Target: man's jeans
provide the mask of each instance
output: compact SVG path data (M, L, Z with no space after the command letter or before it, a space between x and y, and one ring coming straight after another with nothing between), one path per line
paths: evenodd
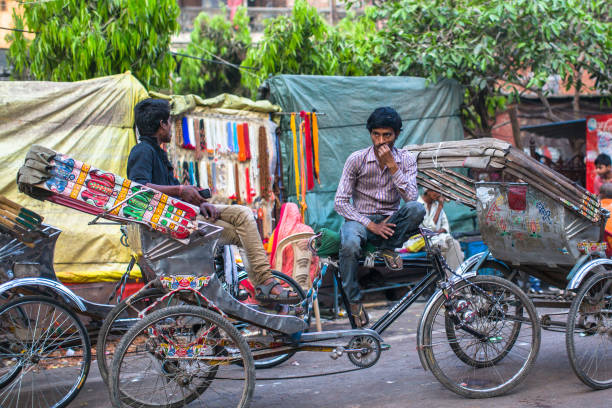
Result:
M394 249L400 247L408 238L406 234L417 229L425 216L425 210L422 204L416 201L411 201L401 206L396 212L392 214L387 223L395 224L394 233L389 239L385 239L368 231L364 225L356 221L346 221L342 226L340 231L341 245L339 256L339 267L343 282L343 287L351 303L361 302L361 294L357 278L358 266L358 260L361 255L361 251L366 242L370 242L379 249ZM388 216L380 215L367 216L376 224L382 221Z

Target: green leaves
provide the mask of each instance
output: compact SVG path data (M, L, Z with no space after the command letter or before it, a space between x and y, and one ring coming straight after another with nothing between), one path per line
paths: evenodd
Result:
M129 69L147 88L168 88L175 65L169 54L171 35L178 31L179 8L174 0L162 0L155 2L144 0L107 0L92 2L71 0L62 2L25 3L23 18L28 29L37 33L34 39L28 43L22 37L13 39L9 52L9 59L14 68L14 78L31 78L42 80L71 81L121 73ZM20 17L14 15L15 24L19 24Z
M377 72L380 61L375 49L380 43L376 30L374 9L367 9L364 15L358 18L351 12L335 27L330 26L319 13L304 0L296 0L291 16L280 16L267 21L263 37L257 46L249 49L243 65L258 68L258 72L254 75L242 76L243 83L254 94L258 86L271 75L282 74L338 75L369 75L383 72Z
M213 60L219 62L225 61L235 65L239 66L244 59L251 40L247 10L243 7L238 7L234 17L233 23L227 19L228 11L224 9L221 14L212 17L203 12L194 20L194 29L191 34L191 41L184 52L185 54L207 60ZM180 75L174 89L179 93L186 94L190 93L201 96L211 97L226 92L236 94L244 94L245 90L241 88L241 76L249 75L248 69L239 70L232 66L184 57L178 57L180 61Z

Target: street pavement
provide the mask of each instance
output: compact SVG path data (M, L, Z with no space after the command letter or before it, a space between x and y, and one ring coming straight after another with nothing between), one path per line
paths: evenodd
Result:
M543 331L541 349L534 368L524 382L507 395L493 399L479 400L469 400L457 395L440 385L433 375L422 368L416 351L416 329L425 303L416 303L401 316L383 335L385 342L391 345L391 349L384 352L376 365L368 369L333 375L303 379L283 380L261 380L261 378L272 378L334 372L355 368L345 356L333 361L327 353L299 353L279 367L256 372L259 379L256 383L252 408L288 408L333 407L337 408L394 407L451 407L455 408L476 407L515 408L519 407L542 408L573 407L587 408L594 407L612 407L612 390L593 391L581 382L572 372L566 353L564 333ZM94 361L86 385L70 407L104 408L110 407L107 393ZM347 320L324 321L324 329L347 328ZM371 310L375 318L380 317L387 309L380 307ZM188 408L205 407L205 402L201 399L189 404Z

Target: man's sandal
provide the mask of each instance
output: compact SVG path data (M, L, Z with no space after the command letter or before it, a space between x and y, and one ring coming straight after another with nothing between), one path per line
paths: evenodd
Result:
M364 307L362 303L354 303L350 305L350 312L352 316L356 326L359 328L367 326L369 323L369 316Z
M381 255L385 263L387 268L391 270L398 271L403 269L403 261L399 253L389 249L386 249L381 252Z
M271 293L272 289L278 285L282 287L281 282L275 281L265 285L260 285L255 288L256 292L255 298L258 302L270 304L270 303L283 304L296 304L300 302L300 299L297 293L283 287L280 294L275 294ZM293 296L290 294L294 294Z

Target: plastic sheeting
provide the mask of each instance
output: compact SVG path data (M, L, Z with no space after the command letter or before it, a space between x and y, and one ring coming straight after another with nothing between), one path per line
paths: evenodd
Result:
M120 234L118 226L100 225L90 226L86 224L94 217L74 210L47 202L36 201L18 192L15 180L18 169L23 164L26 153L32 144L40 144L57 151L68 152L78 159L114 173L125 175L128 155L130 150L136 142L133 130L133 106L148 95L144 87L129 73L71 83L34 81L16 82L0 82L0 159L3 165L0 169L0 193L42 215L45 223L55 226L63 231L58 240L55 253L55 269L60 280L67 282L78 282L116 280L123 274L130 256L129 250L119 243Z
M338 230L343 220L333 209L335 194L346 158L353 152L371 145L371 140L365 125L368 117L375 108L382 106L391 106L398 111L403 121L403 129L396 143L398 147L413 144L464 139L459 108L463 98L462 88L456 81L445 80L435 85L428 86L425 79L409 77L341 77L282 75L268 79L272 102L280 105L285 112L316 111L323 114L318 116L319 132L320 173L321 185L317 185L306 197L307 207L306 222L316 230L325 227ZM284 116L281 126L281 151L283 167L283 185L286 196L282 199L296 200L292 154L292 136L289 124L289 117ZM455 230L473 228L471 220L473 216L466 207L449 202L444 208Z

